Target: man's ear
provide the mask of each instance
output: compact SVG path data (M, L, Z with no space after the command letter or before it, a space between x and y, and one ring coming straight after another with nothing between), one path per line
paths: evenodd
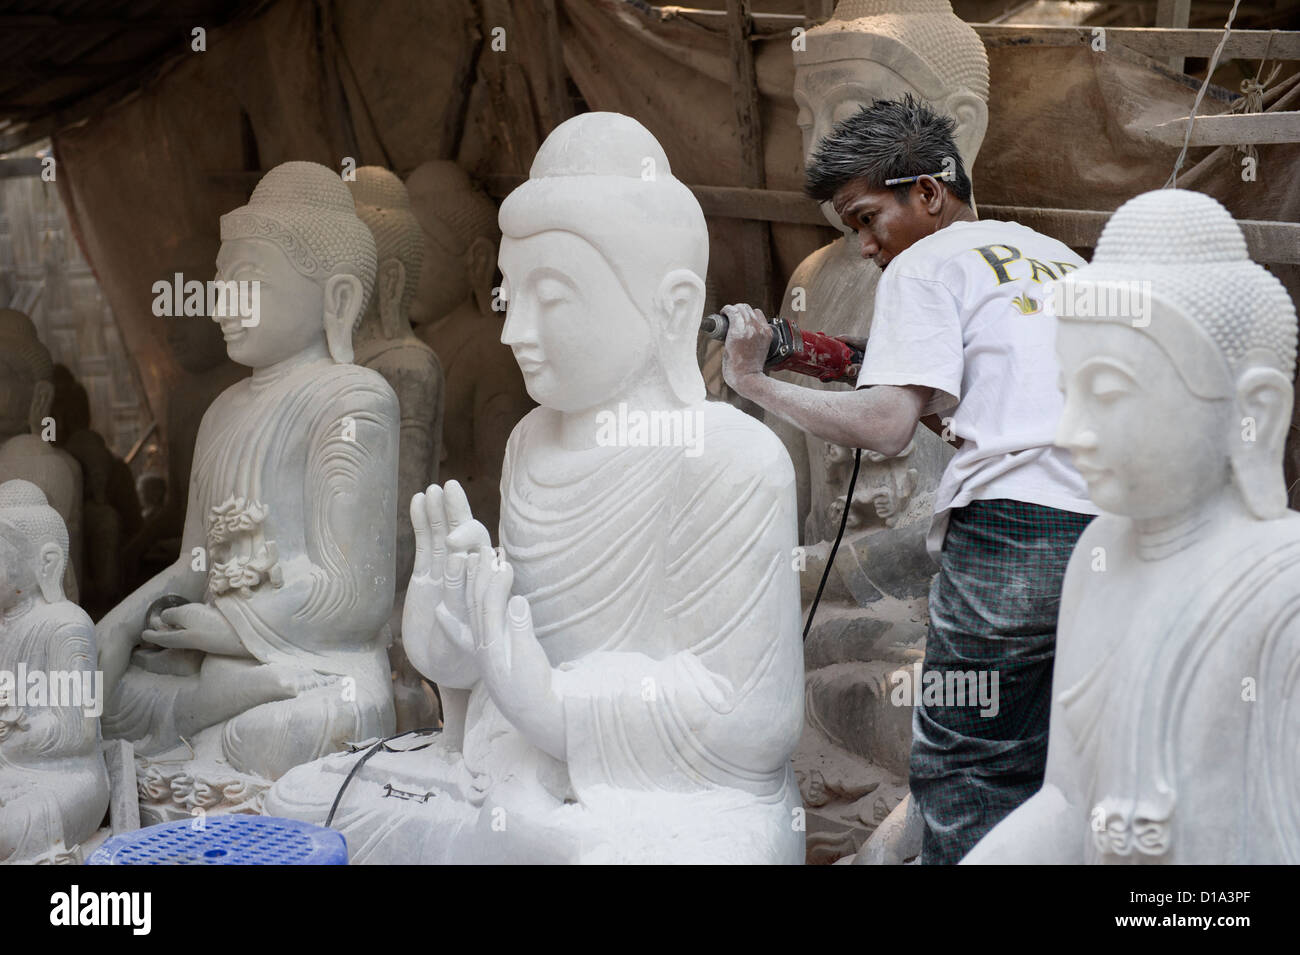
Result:
M47 603L58 603L64 599L62 582L66 560L66 556L57 544L47 541L38 551L36 567L38 586Z
M1235 484L1251 514L1257 519L1266 520L1281 517L1286 513L1288 501L1282 461L1286 437L1289 429L1294 395L1290 381L1278 369L1255 367L1243 373L1237 381L1236 407L1240 421L1233 421L1234 432L1231 436L1230 467Z
M385 338L394 339L401 333L402 316L399 312L405 286L406 272L404 264L396 257L387 259L380 264L376 281L375 293L378 298L378 306L381 328Z
M668 273L661 282L655 295L654 306L658 313L660 333L657 342L660 361L674 394L685 404L696 403L705 399L706 391L695 355L695 350L705 297L705 283L699 275L687 269L677 269Z
M495 275L497 256L496 244L490 239L484 236L478 236L472 241L465 255L467 275L475 302L480 312L486 314L491 312L492 286Z
M46 381L38 381L34 384L32 401L29 412L29 424L30 434L39 435L43 429L43 421L48 416L54 400L54 387L52 382Z
M353 330L361 310L364 287L359 277L351 274L337 274L329 277L325 283L323 302L323 321L327 344L331 357L338 363L352 363L354 356L352 341Z

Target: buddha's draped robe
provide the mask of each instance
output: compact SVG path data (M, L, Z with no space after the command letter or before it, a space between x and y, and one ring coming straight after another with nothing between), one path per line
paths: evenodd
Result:
M1102 863L1300 864L1300 604L1300 517L1290 513L1285 518L1256 524L1256 531L1225 546L1206 546L1201 580L1185 580L1161 630L1128 633L1085 675L1060 691L1059 703L1069 741L1080 763L1073 799L1085 837L1084 859ZM1118 531L1120 522L1103 516L1080 542L1080 548L1106 547L1112 554L1132 552L1131 531ZM1057 651L1060 656L1076 652L1068 637ZM1087 621L1085 606L1076 619Z
M110 800L108 778L99 747L99 727L96 719L79 706L29 705L23 708L0 705L0 719L12 722L20 718L25 728L11 731L0 744L0 862L32 861L50 852L59 839L70 850L92 835L98 828ZM0 620L0 669L18 675L20 662L26 665L26 673L75 674L85 690L84 674L93 674L96 663L91 622L73 604L51 605L39 602L21 618Z
M274 779L291 767L341 748L345 742L391 733L394 720L386 647L394 587L394 538L397 504L398 407L394 393L379 374L357 366L320 360L271 376L259 372L227 389L204 415L196 444L183 558L196 545L207 547L208 583L205 599L230 622L249 654L258 661L334 678L289 700L258 705L225 722L222 735L222 754L236 769ZM105 718L105 734L142 741L145 753L155 753L177 743L174 705L185 678L131 668Z
M701 416L700 456L688 456L682 447L600 447L578 452L560 449L558 413L542 407L531 412L512 432L503 466L500 540L514 572L514 590L530 601L536 633L553 667L554 686L563 698L566 749L563 763L535 748L502 714L481 681L471 691L462 759L436 746L407 754L379 754L361 770L342 800L334 825L346 834L354 861L803 862L799 794L788 762L802 729L803 697L793 475L788 455L771 431L727 404L703 403L681 413ZM272 789L267 810L322 821L353 759L338 758L295 770ZM383 798L385 784L413 793L437 792L425 801Z

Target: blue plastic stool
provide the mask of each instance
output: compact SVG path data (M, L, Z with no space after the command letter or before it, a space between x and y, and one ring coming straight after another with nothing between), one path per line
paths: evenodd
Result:
M110 838L86 860L88 865L346 865L348 861L346 842L342 834L336 831L296 820L274 817L233 814L208 817L201 829L195 828L193 820L180 820L153 826Z

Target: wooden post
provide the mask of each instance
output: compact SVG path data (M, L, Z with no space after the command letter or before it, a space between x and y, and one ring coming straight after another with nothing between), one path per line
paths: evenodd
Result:
M1190 5L1190 0L1158 0L1155 27L1186 29L1189 25ZM1184 57L1180 55L1170 57L1167 62L1170 69L1179 73L1184 72Z
M765 189L764 154L758 88L751 41L753 23L750 8L750 0L727 0L726 20L732 67L732 90L741 155L741 184L743 188ZM765 222L747 222L740 227L743 231L742 246L745 276L748 298L769 316L773 316L773 271L770 242L770 226Z

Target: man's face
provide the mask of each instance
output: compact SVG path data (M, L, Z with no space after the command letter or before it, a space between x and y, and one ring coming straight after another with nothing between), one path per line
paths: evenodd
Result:
M802 64L800 55L796 54L793 98L797 107L797 122L802 132L805 169L809 165L816 146L837 125L877 99L900 99L905 93L918 93L902 76L882 64L865 58L837 60L813 64ZM831 225L843 231L845 227L825 202L821 207Z
M937 226L937 217L928 210L921 196L921 188L915 183L904 201L898 200L892 188L871 189L862 178L847 183L836 192L832 204L845 226L858 234L862 258L871 259L882 271L898 255L920 239L933 233Z

